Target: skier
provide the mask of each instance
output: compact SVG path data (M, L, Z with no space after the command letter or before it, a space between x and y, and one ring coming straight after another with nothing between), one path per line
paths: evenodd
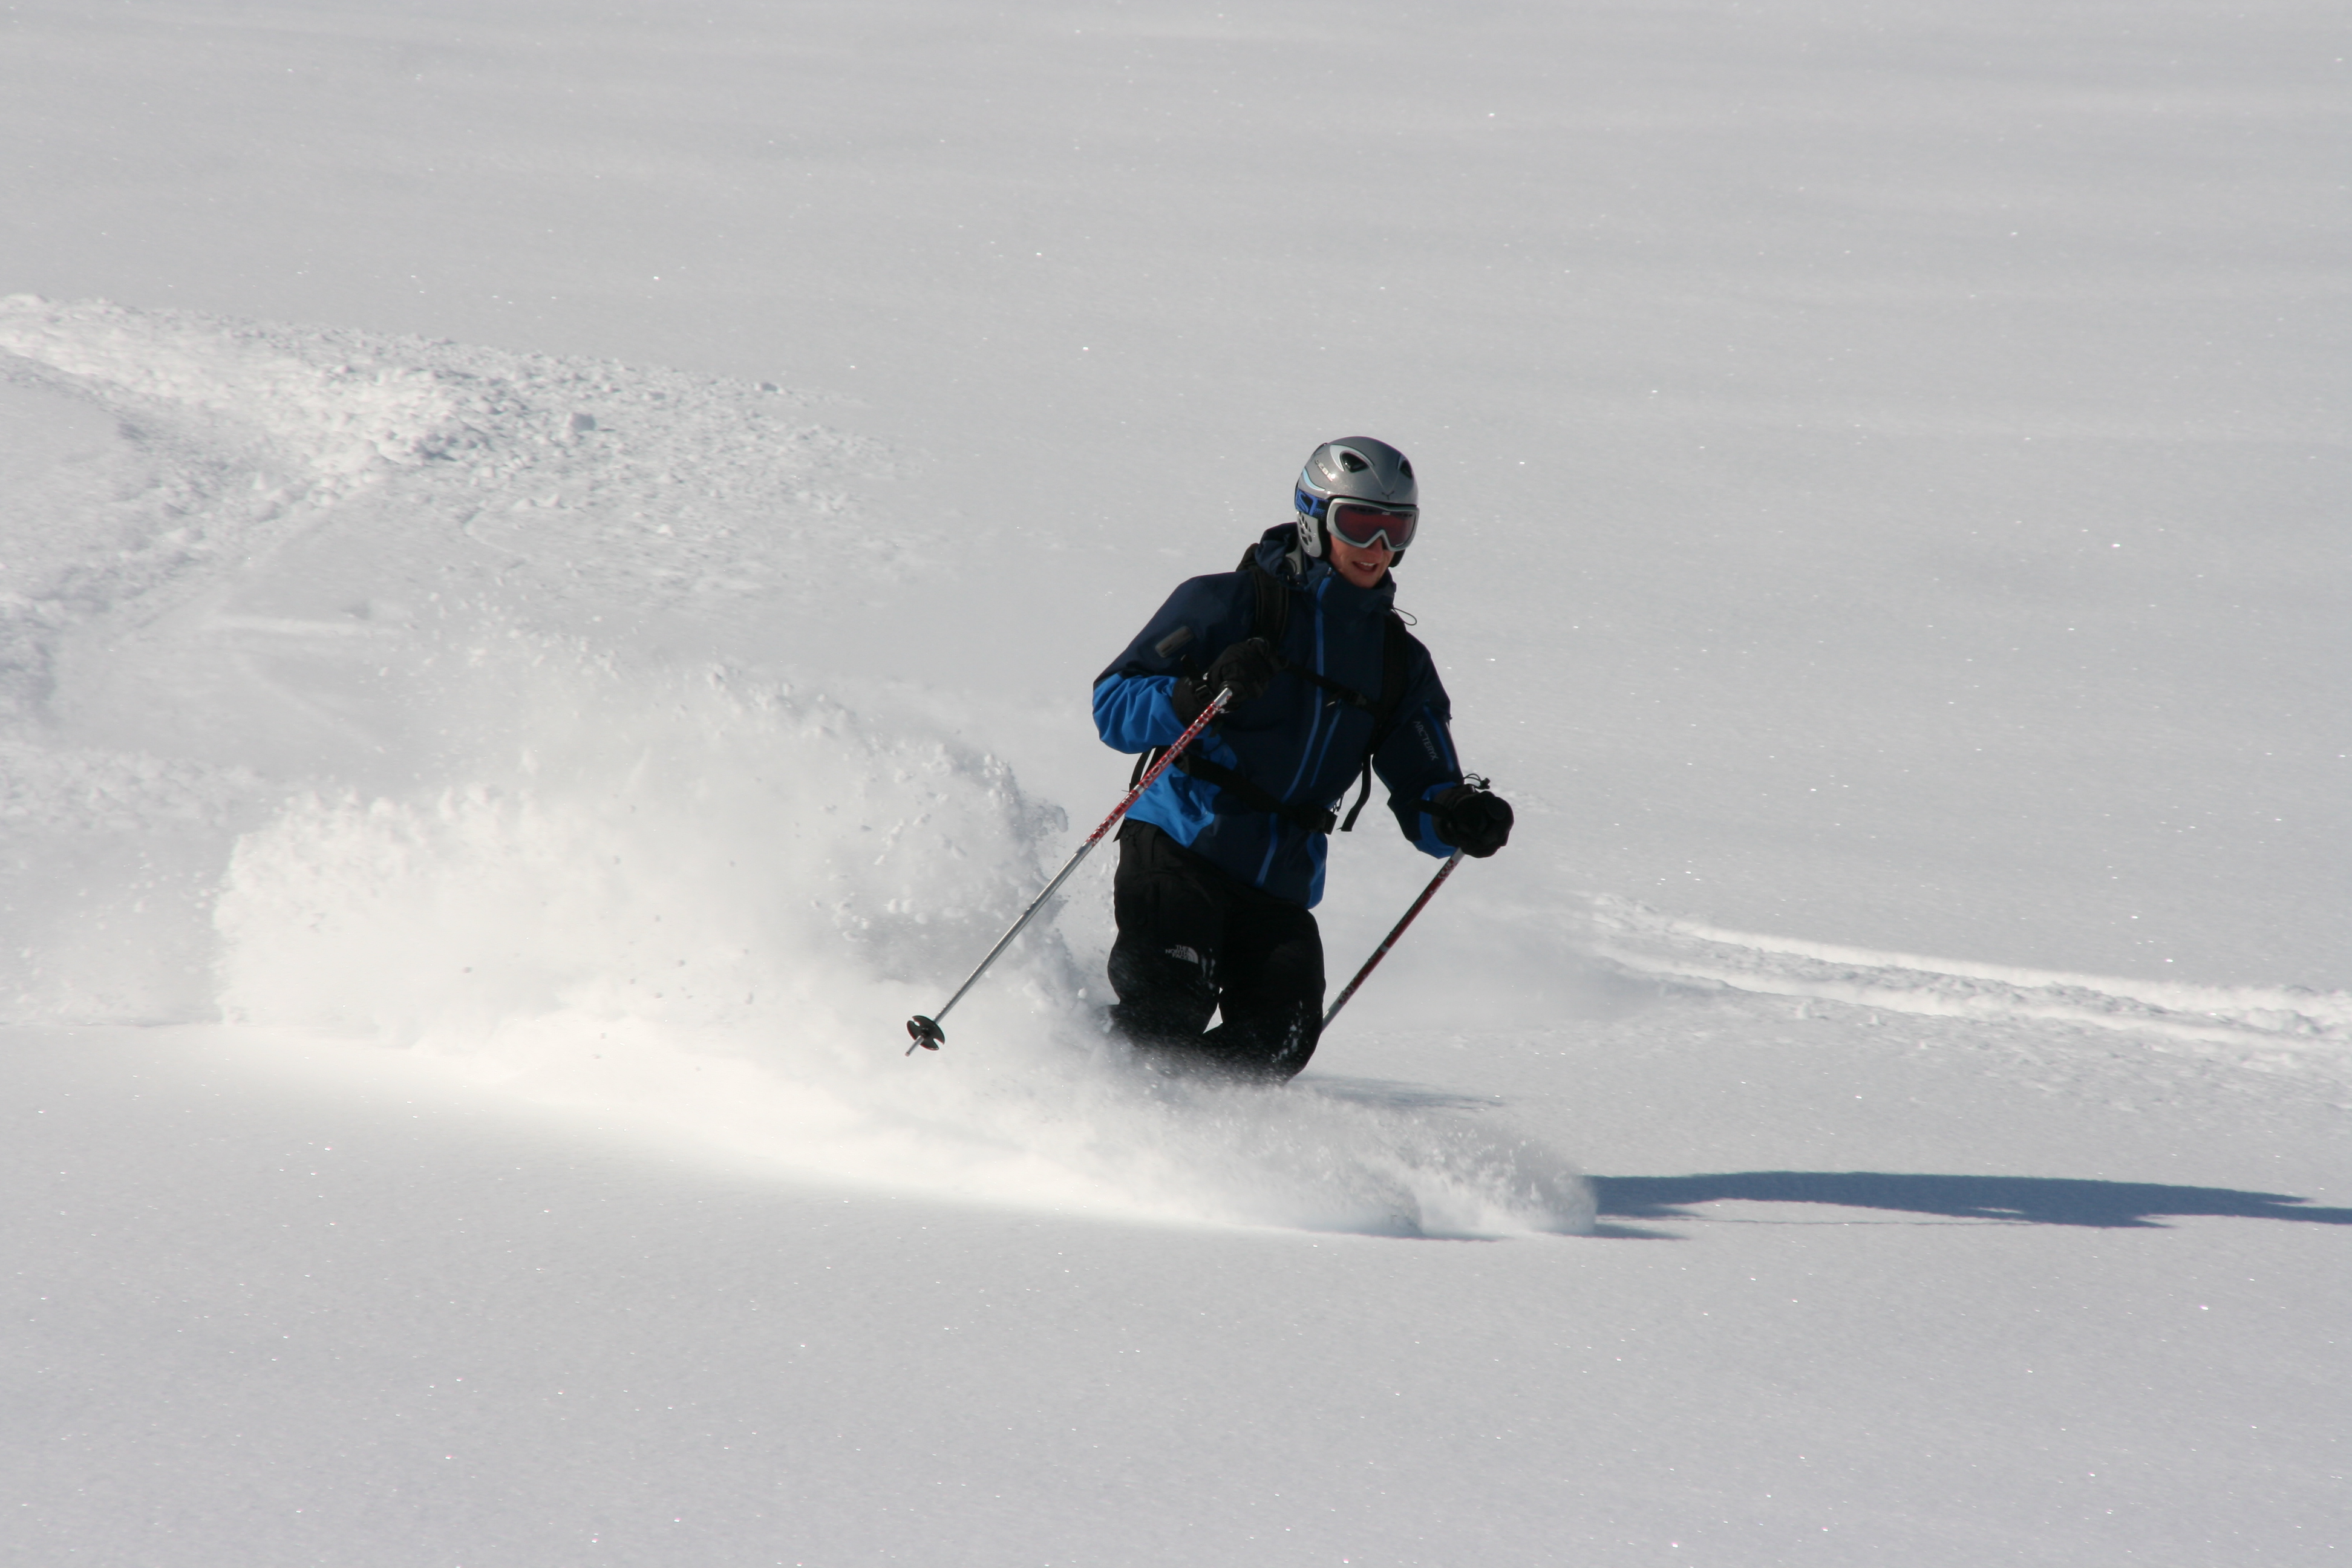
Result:
M1234 572L1192 578L1181 585L1094 685L1093 710L1101 739L1118 752L1148 753L1176 740L1222 689L1233 691L1228 708L1130 809L1120 827L1113 900L1118 933L1109 959L1113 1030L1156 1059L1280 1081L1301 1070L1317 1046L1325 985L1320 938L1312 910L1322 895L1328 838L1349 784L1377 772L1402 835L1428 855L1488 857L1507 844L1514 816L1504 800L1465 781L1447 728L1451 707L1429 654L1393 612L1393 567L1416 537L1418 489L1409 459L1384 441L1351 437L1317 447L1294 486L1295 521L1268 530ZM1360 792L1342 830L1351 829L1365 800Z

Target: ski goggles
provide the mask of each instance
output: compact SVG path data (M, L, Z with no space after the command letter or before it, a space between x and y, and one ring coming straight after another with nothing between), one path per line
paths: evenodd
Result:
M1331 535L1359 549L1368 549L1383 541L1392 552L1402 552L1413 540L1417 520L1417 508L1382 506L1359 500L1336 499L1328 502L1324 520Z

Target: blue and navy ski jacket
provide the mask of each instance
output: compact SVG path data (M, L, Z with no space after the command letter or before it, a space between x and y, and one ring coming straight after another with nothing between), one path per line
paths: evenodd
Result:
M1093 710L1100 738L1115 750L1132 754L1173 742L1184 731L1171 698L1176 679L1201 671L1225 647L1253 636L1257 592L1246 570L1195 577L1181 584L1094 686ZM1284 803L1335 808L1356 786L1376 724L1374 716L1286 670L1263 695L1228 710L1192 743L1211 761L1234 770ZM1129 811L1244 883L1311 908L1322 895L1328 837L1269 811L1249 809L1215 784L1171 767ZM1289 606L1279 650L1285 659L1376 700L1382 695L1384 618L1395 595L1392 574L1368 591L1349 583L1323 561L1306 560L1301 573L1287 552L1296 531L1287 524L1269 530L1256 548L1256 562L1287 585ZM1450 704L1426 647L1408 637L1405 694L1373 765L1404 837L1433 857L1451 855L1423 805L1463 777L1449 733ZM1155 650L1181 626L1192 637L1166 657Z

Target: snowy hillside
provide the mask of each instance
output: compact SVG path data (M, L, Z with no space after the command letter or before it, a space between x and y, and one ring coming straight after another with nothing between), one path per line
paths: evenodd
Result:
M0 1015L14 1285L3 1540L26 1563L2323 1563L2346 1550L2352 933L2340 40L2326 11L1932 10L1133 6L556 12L508 2L446 16L357 5L95 15L41 3L0 18L0 120L33 146L0 216ZM1315 440L1359 426L1393 435L1427 475L1429 525L1401 584L1454 694L1465 756L1522 809L1511 849L1465 868L1286 1089L1182 1085L1136 1072L1100 1034L1109 856L957 1013L945 1052L907 1058L900 1020L936 1005L1118 795L1127 764L1092 739L1087 683L1180 577L1228 565ZM1343 978L1433 868L1380 828L1337 842L1323 929Z

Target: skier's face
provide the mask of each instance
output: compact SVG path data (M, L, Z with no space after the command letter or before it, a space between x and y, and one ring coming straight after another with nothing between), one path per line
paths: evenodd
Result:
M1376 537L1373 543L1366 548L1353 545L1333 533L1328 539L1329 556L1334 568L1348 581L1360 587L1370 588L1376 585L1387 573L1394 553L1383 538Z

